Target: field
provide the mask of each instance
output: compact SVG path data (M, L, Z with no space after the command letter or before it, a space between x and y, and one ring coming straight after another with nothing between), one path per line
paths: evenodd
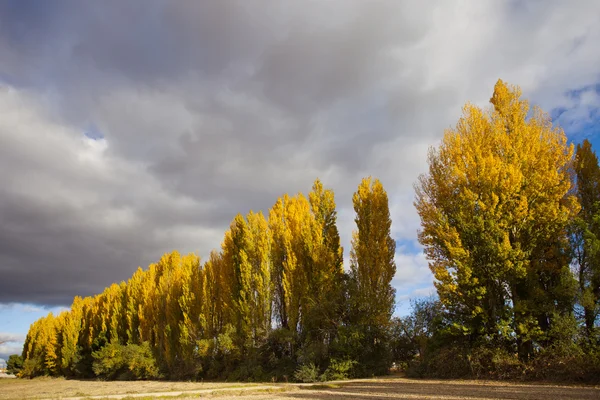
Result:
M0 379L0 399L10 400L23 399L144 399L165 398L188 399L210 398L229 399L307 399L332 400L348 398L357 400L366 399L372 400L387 399L427 399L454 400L463 399L476 400L509 399L545 400L558 399L600 399L600 387L584 386L560 386L541 384L520 384L501 382L466 381L415 380L400 378L358 380L320 384L267 384L227 383L171 382L110 382L51 379L42 378L31 380L9 379Z

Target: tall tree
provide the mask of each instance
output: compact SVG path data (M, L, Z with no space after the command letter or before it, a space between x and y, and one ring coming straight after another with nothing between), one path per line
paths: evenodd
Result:
M140 314L139 310L142 297L144 279L146 272L139 267L128 281L125 291L125 298L124 303L125 311L127 344L137 344L141 343L140 320Z
M310 216L310 207L305 197L301 194L291 197L286 194L276 202L270 211L269 222L273 237L272 255L273 267L273 281L275 286L276 310L282 327L289 330L295 335L299 334L302 314L303 297L305 290L303 263L308 259L305 250L311 250L304 246L308 236L312 235L312 231L307 221Z
M358 229L353 234L350 256L350 307L351 321L358 329L363 338L360 347L359 361L365 370L363 373L384 373L389 367L388 330L394 308L395 289L390 285L396 271L395 258L395 242L391 235L391 222L387 194L379 180L369 177L363 179L353 197L353 203L356 214L355 221Z
M252 266L249 259L248 252L250 245L249 228L243 216L239 213L230 224L230 228L226 233L223 242L223 261L230 273L229 281L231 286L231 290L234 319L233 322L237 332L237 344L240 349L251 347L253 338L251 337L252 325L252 314L253 310L252 297L253 293L252 284Z
M213 250L204 266L204 276L202 289L203 293L202 312L206 319L206 332L204 336L208 338L215 338L221 333L228 320L226 316L230 314L228 311L231 307L230 303L231 299L227 290L225 271L223 265L223 254Z
M586 138L582 144L577 145L575 160L575 169L577 181L577 194L581 207L578 217L574 224L574 229L571 238L575 257L580 296L579 301L583 309L583 314L586 331L589 340L596 341L595 332L595 326L600 310L600 168L597 157L590 143Z
M288 273L295 268L295 261L291 252L291 234L286 221L286 207L290 200L289 196L286 193L283 197L279 198L269 211L269 226L272 236L271 258L272 266L271 280L273 287L273 310L276 320L282 328L289 329L289 317L288 313L289 295L286 291L284 283L285 279L285 270Z
M45 317L41 318L32 324L25 340L22 357L25 361L25 368L26 376L47 375L57 375L59 371L60 366L57 325L57 319L51 312Z
M266 337L271 328L271 300L272 296L271 277L271 261L270 256L272 239L271 234L268 228L268 224L262 212L256 213L250 211L246 216L248 231L247 250L246 250L251 268L251 292L250 290L252 336L255 346L261 343Z
M315 248L312 271L306 271L307 290L305 295L307 307L304 327L306 339L313 347L316 357L315 362L320 363L327 359L330 344L334 340L343 315L344 306L343 265L343 252L337 227L337 213L334 192L330 189L325 189L321 181L316 178L309 196L312 218L311 223L316 231L314 236Z
M570 168L573 151L561 129L552 126L550 118L537 107L531 112L518 87L510 87L498 80L491 101L493 109L486 111L468 103L455 129L447 129L440 147L429 152L429 173L421 176L416 188L416 207L421 219L420 240L430 261L430 267L436 279L436 286L440 299L450 312L459 330L473 340L484 335L497 338L499 332L515 331L520 357L527 358L533 350L532 341L540 331L541 310L535 304L535 294L549 281L556 283L569 271L567 258L555 257L553 263L543 263L544 258L559 251L549 245L565 238L567 222L577 211L577 201L569 192L572 185ZM550 308L554 299L549 299L544 308ZM514 336L506 335L508 341Z
M63 374L67 376L73 376L76 372L76 364L79 360L78 351L78 345L80 333L82 325L83 313L83 307L84 303L82 298L78 296L74 298L71 309L60 314L59 318L63 319L60 325L59 341L61 360L60 367Z
M363 179L353 197L353 203L356 214L355 221L358 229L353 232L352 247L350 254L350 260L351 280L354 284L357 296L354 301L358 317L358 323L362 325L384 327L388 325L394 308L395 289L390 285L396 271L396 267L394 259L395 251L395 242L391 235L391 220L389 210L387 194L379 180L369 177Z

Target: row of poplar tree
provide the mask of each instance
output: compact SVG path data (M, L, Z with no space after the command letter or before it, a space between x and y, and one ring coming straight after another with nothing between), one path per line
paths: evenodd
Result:
M394 290L390 284L396 269L394 261L395 243L390 234L391 223L386 192L378 179L364 178L353 197L357 228L353 235L349 273L343 270L343 252L337 227L334 193L316 180L309 195L283 196L270 208L267 219L261 212L236 216L225 234L220 251L213 251L204 263L194 254L183 256L175 252L166 255L143 271L140 267L128 281L112 285L99 295L84 298L76 297L70 309L57 316L51 314L35 322L28 332L23 350L24 366L22 376L55 375L82 377L99 376L109 378L225 378L241 380L292 379L295 371L301 380L315 379L322 373L331 378L346 376L351 370L358 375L387 372L390 361L387 334L394 305Z

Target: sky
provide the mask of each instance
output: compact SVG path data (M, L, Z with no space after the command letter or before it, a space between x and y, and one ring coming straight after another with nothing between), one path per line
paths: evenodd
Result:
M410 299L433 293L432 277L417 239L419 219L414 208L414 181L427 170L427 150L439 143L445 129L455 125L466 101L486 107L498 78L522 87L524 97L548 112L575 144L587 138L600 149L600 1L469 1L186 1L130 0L80 1L0 1L0 342L0 359L19 352L30 323L51 311L57 313L69 306L74 296L96 294L112 283L128 279L138 266L145 267L167 251L194 252L204 258L221 243L223 234L235 214L269 209L282 193L308 192L317 176L336 193L339 228L347 259L354 222L351 197L363 176L379 177L388 193L396 251L397 314L406 313Z

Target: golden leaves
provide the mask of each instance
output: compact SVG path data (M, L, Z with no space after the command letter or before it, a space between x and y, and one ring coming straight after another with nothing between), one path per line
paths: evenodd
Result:
M569 193L571 182L569 170L574 147L568 145L563 131L553 126L547 115L537 108L529 115L529 103L521 98L519 87L509 86L499 80L490 101L494 108L486 110L467 104L455 128L447 130L439 147L429 152L429 173L420 177L416 190L415 206L421 218L420 242L424 245L432 269L438 282L437 287L442 300L451 298L456 302L469 302L465 296L473 296L473 302L484 293L494 292L498 299L515 280L527 276L528 259L536 248L560 233L576 208ZM454 290L463 294L461 300L451 295ZM477 286L481 288L475 292L471 289Z

